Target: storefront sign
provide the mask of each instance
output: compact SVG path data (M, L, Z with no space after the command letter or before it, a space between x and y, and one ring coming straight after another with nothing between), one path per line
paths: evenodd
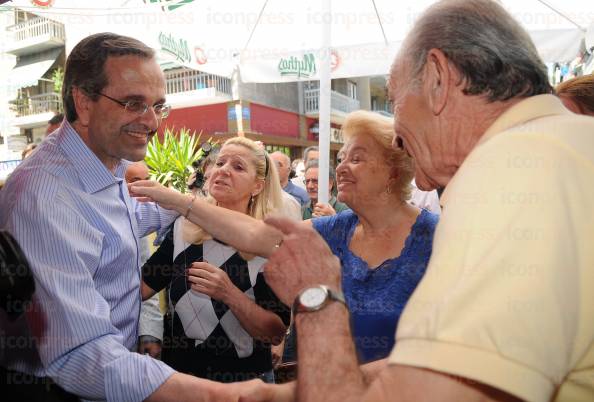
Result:
M180 62L190 63L192 59L191 53L187 41L184 39L179 38L175 38L170 34L160 32L159 37L159 41L162 50L167 52L175 56L177 60L182 61Z
M310 54L305 54L301 60L294 56L292 56L287 59L280 59L278 66L278 70L281 76L295 76L299 78L307 78L311 77L316 74L316 69L315 58L313 54L309 53Z

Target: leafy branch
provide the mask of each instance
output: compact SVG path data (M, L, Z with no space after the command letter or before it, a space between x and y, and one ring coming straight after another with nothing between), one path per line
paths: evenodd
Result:
M156 180L160 183L166 186L172 187L183 193L188 191L187 182L194 170L192 165L203 157L204 152L200 147L200 141L201 133L197 135L184 127L176 133L172 129L166 128L164 134L162 144L156 135L152 139L148 146L147 153L145 160L148 166L151 179ZM207 141L212 144L211 139Z

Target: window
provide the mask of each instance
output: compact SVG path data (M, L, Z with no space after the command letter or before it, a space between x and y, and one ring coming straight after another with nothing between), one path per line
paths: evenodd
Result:
M33 143L33 130L30 128L26 129L25 128L24 132L26 139L27 144Z
M347 81L347 96L353 99L358 99L357 94L357 85L356 83L351 81Z
M285 146L273 145L265 145L266 150L269 154L278 151L283 153L290 157L291 157L291 151L290 147Z

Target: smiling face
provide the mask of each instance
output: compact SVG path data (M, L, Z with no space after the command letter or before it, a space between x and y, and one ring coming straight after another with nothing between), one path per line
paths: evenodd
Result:
M264 188L264 180L257 178L256 171L255 156L251 150L241 145L233 144L227 144L222 147L215 163L209 173L208 184L208 190L210 195L217 201L220 206L240 211L245 213L252 195L256 195Z
M338 200L345 203L350 207L354 209L362 208L377 200L380 195L385 194L390 182L390 172L386 167L387 163L382 146L375 141L370 135L355 135L347 141L338 154L339 164L336 169L338 196Z
M148 142L157 130L161 121L155 114L151 106L143 116L127 110L117 103L100 95L97 100L93 101L78 90L78 100L77 105L78 121L83 127L87 127L87 134L82 137L89 147L106 166L111 169L123 159L134 161L142 160L145 156ZM155 60L127 55L129 56L109 57L106 62L104 69L108 84L101 92L105 95L123 102L131 100L138 100L150 106L165 103L165 83L163 74Z

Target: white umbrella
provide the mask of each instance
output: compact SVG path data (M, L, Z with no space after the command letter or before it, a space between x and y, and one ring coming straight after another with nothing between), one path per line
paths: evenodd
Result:
M339 78L386 74L402 40L416 19L435 0L418 0L412 3L389 0L303 0L296 2L273 0L103 0L98 4L76 0L54 0L50 8L34 8L29 0L15 0L13 4L61 21L66 25L68 49L85 36L96 32L111 31L136 37L160 51L161 57L174 60L180 64L209 73L231 77L238 71L243 82L282 82L320 79L319 127L320 157L319 201L327 202L327 182L329 157L330 107L330 78ZM594 2L586 0L507 0L501 3L529 30L544 61L569 61L575 57L587 26L594 20Z

